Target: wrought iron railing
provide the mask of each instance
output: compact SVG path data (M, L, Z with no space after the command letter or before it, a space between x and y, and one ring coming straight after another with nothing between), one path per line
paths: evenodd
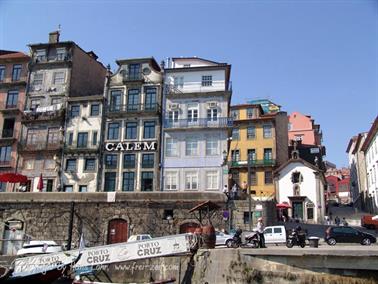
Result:
M267 159L259 160L255 159L252 159L248 160L234 160L229 162L229 166L232 167L248 167L246 166L255 167L274 166L276 162L274 159Z
M23 141L19 142L20 149L26 151L49 150L59 150L62 148L63 144L62 142L50 142L43 140L36 140L34 141Z
M124 112L129 113L142 112L156 112L160 109L158 104L156 103L153 103L149 104L132 104L112 105L108 105L107 108L108 113L119 113Z
M182 119L178 119L174 120L170 119L165 119L164 122L164 127L167 128L201 128L206 127L210 128L225 127L231 127L233 126L233 122L232 118L226 117L219 117L215 119L213 118L204 118Z

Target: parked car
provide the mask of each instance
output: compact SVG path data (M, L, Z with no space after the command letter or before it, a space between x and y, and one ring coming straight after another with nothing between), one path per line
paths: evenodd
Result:
M43 254L59 252L63 251L62 246L59 245L54 241L33 240L35 241L31 241L28 243L24 243L21 249L18 250L17 253L18 256L23 256L30 255Z
M286 243L287 238L286 231L285 227L283 226L267 226L264 231L265 243L269 244L270 243L278 244L281 243Z
M216 245L225 245L229 247L229 246L232 241L233 236L219 231L216 231Z
M328 244L329 245L334 245L339 242L340 243L359 243L362 245L369 245L372 243L376 243L376 237L371 234L363 232L354 228L346 226L340 226L342 227L337 226L339 227L328 227L325 232L325 240Z
M147 234L142 234L138 235L132 235L129 237L127 242L132 242L136 241L147 240L152 239L151 235Z
M378 229L378 219L374 220L374 216L370 215L365 215L361 217L361 226L370 229Z

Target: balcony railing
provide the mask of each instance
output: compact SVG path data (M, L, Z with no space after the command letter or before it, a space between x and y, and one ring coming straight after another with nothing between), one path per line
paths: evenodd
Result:
M144 76L143 76L142 72L124 72L123 75L123 80L124 82L131 81L142 81L144 80Z
M182 84L176 84L178 85L171 84L167 84L166 83L165 88L168 94L177 94L188 93L205 92L226 91L232 91L232 86L230 83L227 90L226 86L225 81L213 81L212 80L211 85L205 85L207 86L202 85L202 82L185 82Z
M41 141L26 142L28 141L22 141L19 143L20 149L20 150L25 151L31 151L50 150L59 150L61 149L63 144L60 142L50 142L43 140L39 140Z
M87 143L78 143L78 141L77 140L73 140L71 144L65 143L67 144L63 147L67 150L95 150L99 149L99 146L96 142L96 145L93 145L92 141L90 140L87 141Z
M25 76L15 77L7 76L8 77L4 77L3 80L0 80L0 84L10 84L25 83L26 85L27 77Z
M19 111L23 110L24 105L23 104L19 102L20 103L11 104L13 103L7 103L5 102L0 104L0 111L10 111L8 112L15 111Z
M62 62L71 60L71 54L69 53L66 53L62 54L57 54L53 56L36 56L33 60L34 63L41 63L58 62Z
M254 167L261 167L274 166L276 161L273 159L267 159L259 160L255 159L251 159L249 160L234 160L229 162L229 166L232 167L249 167L247 166Z
M205 118L189 119L179 119L175 120L167 119L164 120L164 127L169 129L176 128L213 128L228 127L232 127L233 125L233 121L231 118L227 117L219 117L215 119L217 120Z
M156 103L152 103L154 104L137 104L117 105L108 105L107 108L108 113L128 113L147 112L156 112L160 109L158 104Z
M60 119L62 119L65 111L63 108L60 108L60 109L44 111L30 110L25 110L23 113L23 120L28 121L33 121L37 120L38 121Z
M15 165L15 161L13 157L9 158L11 159L4 159L0 160L0 167L14 167Z

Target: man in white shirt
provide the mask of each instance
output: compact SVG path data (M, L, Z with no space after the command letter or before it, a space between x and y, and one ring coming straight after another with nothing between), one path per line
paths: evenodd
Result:
M260 238L260 248L266 248L265 243L264 233L264 229L265 227L263 223L263 219L261 217L258 219L257 226L257 230L259 234Z

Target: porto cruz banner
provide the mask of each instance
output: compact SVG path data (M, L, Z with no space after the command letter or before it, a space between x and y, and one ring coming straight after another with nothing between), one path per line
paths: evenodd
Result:
M115 142L109 142L105 143L105 150L109 152L115 152L142 151L156 151L157 149L157 141L137 141L135 142L119 142L113 143Z

